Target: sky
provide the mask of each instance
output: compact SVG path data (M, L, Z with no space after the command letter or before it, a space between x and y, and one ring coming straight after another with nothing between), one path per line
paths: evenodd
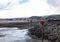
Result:
M52 1L52 0L0 0L0 18L20 18L20 17L30 17L30 16L44 16L45 15L59 14L60 10L59 10L56 8L56 4L54 4L55 1L54 0ZM60 6L58 5L58 7ZM58 3L59 4L59 3ZM57 10L57 11L56 10ZM59 11L59 12L58 11Z

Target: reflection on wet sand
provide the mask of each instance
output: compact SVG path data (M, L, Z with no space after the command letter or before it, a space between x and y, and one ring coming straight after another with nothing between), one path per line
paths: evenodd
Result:
M27 39L32 39L27 35L28 29L24 29L20 30L16 28L2 28L4 29L0 28L0 42L26 42Z

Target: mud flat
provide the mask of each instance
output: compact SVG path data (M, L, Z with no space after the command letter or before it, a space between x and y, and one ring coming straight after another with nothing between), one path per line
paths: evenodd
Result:
M28 23L27 22L21 23L23 22L16 22L14 23L0 23L0 27L23 27L28 26Z

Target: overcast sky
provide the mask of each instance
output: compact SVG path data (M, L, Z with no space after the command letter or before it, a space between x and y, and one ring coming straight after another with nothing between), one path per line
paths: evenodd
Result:
M41 16L48 15L55 14L57 13L53 10L55 9L52 5L51 7L51 3L53 6L52 2L54 1L50 0L49 1L45 0L0 0L0 18L11 18L24 17L37 16Z

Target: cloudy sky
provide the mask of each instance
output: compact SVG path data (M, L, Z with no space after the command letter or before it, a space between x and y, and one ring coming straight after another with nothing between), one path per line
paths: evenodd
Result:
M12 18L21 17L25 17L36 16L40 16L47 15L56 14L55 10L54 12L55 8L54 6L53 8L54 5L57 6L53 3L56 1L48 0L0 0L0 18ZM59 3L58 2L58 4L59 4Z

